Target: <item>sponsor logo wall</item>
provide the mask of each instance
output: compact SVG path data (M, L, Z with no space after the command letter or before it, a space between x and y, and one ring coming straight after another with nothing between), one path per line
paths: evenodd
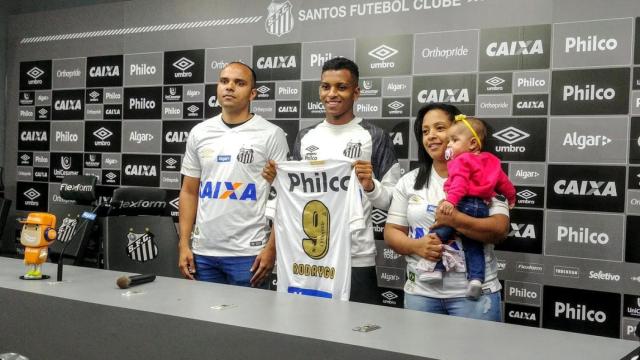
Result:
M490 130L484 149L498 155L517 190L516 208L511 211L509 238L496 247L500 280L504 280L505 322L606 336L631 338L628 327L635 327L640 314L637 265L640 261L640 130L640 34L638 18L628 18L474 29L444 29L440 32L353 37L348 34L340 38L296 43L285 35L300 25L292 16L300 3L291 1L265 9L264 32L281 43L251 44L240 43L218 48L156 50L152 52L24 61L19 66L18 112L16 209L20 211L47 211L52 191L65 175L88 174L96 176L102 202L119 186L148 186L168 189L171 216L177 220L177 192L180 187L180 167L188 133L197 123L220 113L216 92L217 73L232 60L250 64L258 74L257 95L251 109L284 129L291 147L299 129L315 124L324 118L324 109L318 98L319 76L323 63L337 55L352 58L359 64L361 96L354 110L388 132L400 162L405 165L417 159L417 145L411 128L418 109L431 102L448 102L485 120ZM387 213L375 208L373 221L376 234L380 305L402 306L405 277L403 258L384 245L382 234Z

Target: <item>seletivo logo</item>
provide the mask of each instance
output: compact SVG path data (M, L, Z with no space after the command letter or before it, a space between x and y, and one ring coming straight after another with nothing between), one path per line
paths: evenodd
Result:
M589 279L602 280L617 282L619 282L621 278L622 277L618 274L613 274L609 272L603 272L602 270L598 271L593 271L593 270L589 272Z
M383 44L370 51L368 54L373 57L381 61L387 60L398 53L398 50Z
M26 73L28 76L35 80L37 79L44 74L44 71L37 67L33 67Z
M40 193L33 188L31 188L29 189L23 193L28 199L32 201L40 197L41 195Z
M294 19L292 13L292 5L289 0L281 3L272 2L268 7L268 15L265 22L265 29L268 34L274 35L279 37L292 31L294 26Z
M113 135L113 132L112 132L107 129L103 127L100 128L93 132L94 137L95 136L101 140L105 140Z

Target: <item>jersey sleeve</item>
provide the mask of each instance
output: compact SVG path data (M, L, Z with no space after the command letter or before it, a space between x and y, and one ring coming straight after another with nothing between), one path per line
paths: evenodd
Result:
M393 194L394 188L401 176L400 167L395 154L394 146L388 133L378 127L369 124L365 122L363 125L369 132L372 138L373 151L371 161L373 167L374 177L374 190L365 194L374 207L384 210L389 208Z
M489 216L498 215L504 215L508 217L509 217L509 207L506 201L503 200L496 197L492 197L489 209Z
M196 125L190 132L187 141L185 154L182 161L181 172L183 175L192 177L197 178L201 178L201 166L198 155L197 150L197 134L198 128Z
M269 150L269 160L275 160L277 163L282 161L286 161L289 154L289 150L288 145L286 140L286 136L283 130L279 128L276 128L274 134L270 137Z
M347 190L347 200L350 233L366 229L366 225L364 219L364 212L362 198L364 190L362 188L353 169L351 172Z
M392 223L398 225L404 226L408 226L407 214L408 204L408 200L409 196L408 191L407 180L410 176L405 176L398 182L394 189L390 206L388 212L386 223Z

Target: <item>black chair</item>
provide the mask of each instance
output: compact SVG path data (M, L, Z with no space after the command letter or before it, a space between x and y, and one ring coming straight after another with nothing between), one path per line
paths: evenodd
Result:
M57 216L58 239L49 246L49 253L52 261L58 262L60 255L66 244L63 257L64 264L99 266L98 256L100 248L98 225L90 221L82 220L81 215L85 212L92 212L96 198L96 178L92 176L66 176L60 186L60 197L70 203L54 203L49 205L49 212Z
M152 273L158 275L174 277L181 277L178 267L178 233L172 218L164 215L166 204L166 190L154 188L120 188L115 190L112 199L112 209L109 214L104 220L104 260L105 268L111 270L139 273Z

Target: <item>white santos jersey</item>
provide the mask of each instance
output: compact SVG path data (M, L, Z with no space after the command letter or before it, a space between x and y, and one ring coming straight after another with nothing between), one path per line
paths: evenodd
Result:
M267 240L267 223L265 215L266 202L270 191L269 183L261 177L261 172L267 160L283 161L287 158L288 149L284 132L279 128L258 115L241 125L231 128L226 125L219 115L194 126L189 135L181 171L184 175L200 179L200 185L196 221L192 238L192 249L195 254L210 256L250 256L258 254Z
M277 208L268 210L269 215L275 213L274 223L276 234L278 291L342 300L348 301L350 292L351 264L350 248L352 232L364 229L362 189L348 161L332 160L328 161L290 161L278 163L278 170L274 185L277 192L277 202L268 204Z

